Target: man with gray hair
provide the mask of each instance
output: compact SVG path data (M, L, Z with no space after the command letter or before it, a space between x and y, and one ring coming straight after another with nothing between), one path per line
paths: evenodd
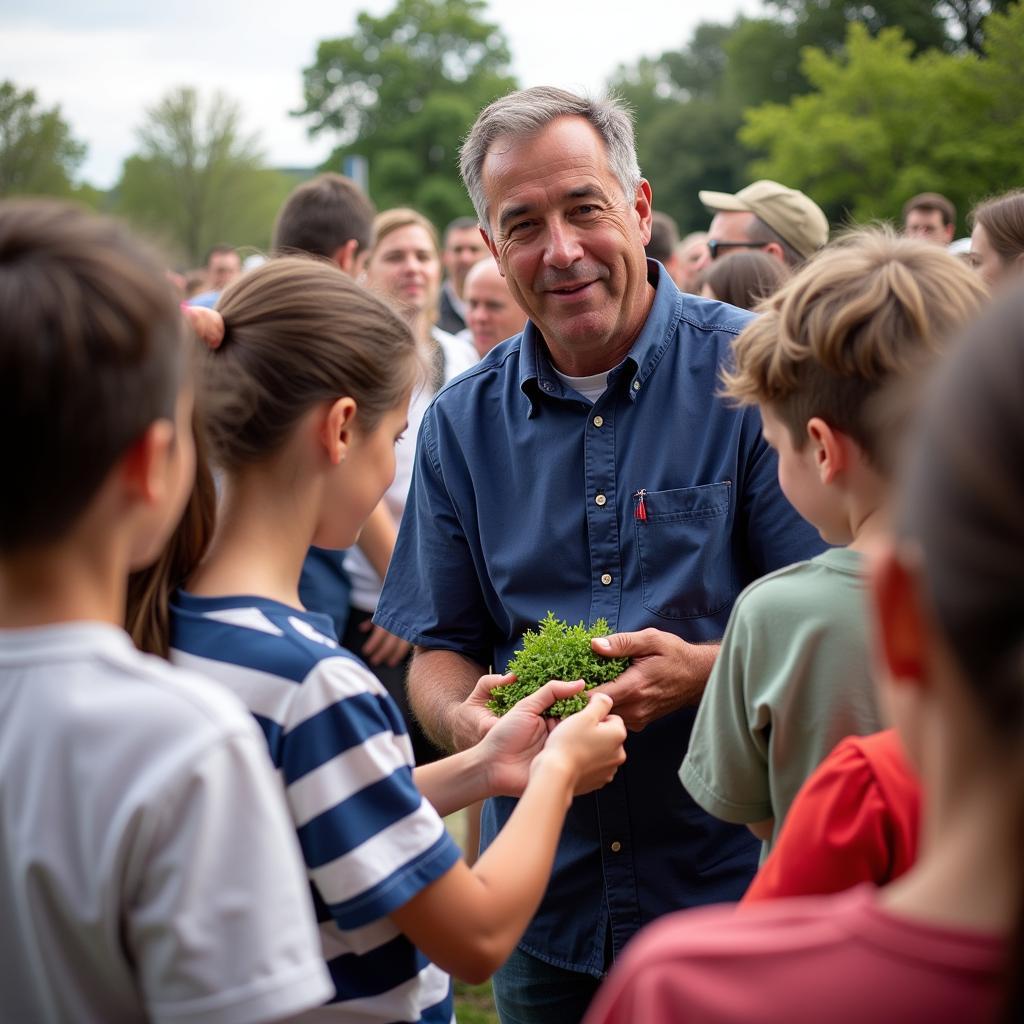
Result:
M757 845L747 830L712 819L693 803L677 779L695 713L733 602L743 586L759 575L821 551L821 542L781 496L774 459L752 408L736 408L718 398L720 367L749 314L683 294L644 252L651 228L651 189L637 165L630 118L616 101L588 100L554 88L533 88L500 99L482 111L462 150L462 172L489 248L528 321L522 333L492 351L438 395L422 423L413 488L375 621L417 645L409 677L411 703L428 733L448 749L464 749L494 725L479 678L490 664L503 670L525 631L550 611L572 623L605 618L616 634L593 643L600 654L631 656L628 671L603 687L632 731L626 763L612 784L573 803L565 823L550 888L516 953L494 978L495 996L503 1023L578 1021L607 968L639 926L672 909L739 898L756 868ZM489 801L483 823L484 845L515 806L511 797Z

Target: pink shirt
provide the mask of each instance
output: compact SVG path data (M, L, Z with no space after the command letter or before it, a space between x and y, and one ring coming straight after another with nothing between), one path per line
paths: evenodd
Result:
M931 1024L990 1020L999 1006L1005 939L988 934L955 930L895 916L877 904L877 889L866 884L834 896L806 897L755 904L739 915L729 906L673 914L648 927L631 943L596 998L583 1024L667 1024L671 1022L789 1024L828 1022L832 1024L879 1024L927 1021Z

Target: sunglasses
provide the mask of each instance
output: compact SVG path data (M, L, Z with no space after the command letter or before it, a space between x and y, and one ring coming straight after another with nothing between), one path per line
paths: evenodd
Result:
M756 249L764 248L769 243L765 242L722 242L712 239L706 243L712 261L716 260L721 251L737 248Z

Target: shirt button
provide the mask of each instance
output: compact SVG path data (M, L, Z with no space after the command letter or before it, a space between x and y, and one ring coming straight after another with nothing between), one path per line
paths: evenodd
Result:
M600 577L602 585L610 585L612 582L612 578L611 574L605 573Z
M613 841L610 846L611 851L617 853L621 851L622 845L619 841Z
M602 427L604 423L603 417L599 415L594 416L592 421L594 426L598 428Z
M606 496L603 494L597 494L595 498L595 502L597 505L602 507L606 504L607 500Z
M632 389L637 392L641 386L639 380L634 380L632 384Z

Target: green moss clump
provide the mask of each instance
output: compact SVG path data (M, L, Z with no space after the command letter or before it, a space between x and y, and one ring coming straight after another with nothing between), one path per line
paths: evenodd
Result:
M616 678L629 666L629 658L605 658L595 653L590 646L591 638L608 635L610 631L606 619L600 618L589 629L581 622L572 627L549 611L536 630L527 630L523 637L522 648L515 653L505 670L516 675L515 682L494 688L487 706L501 717L524 697L534 692L552 679L571 681L583 678L587 690ZM586 703L582 693L556 701L544 716L562 719L583 709Z

